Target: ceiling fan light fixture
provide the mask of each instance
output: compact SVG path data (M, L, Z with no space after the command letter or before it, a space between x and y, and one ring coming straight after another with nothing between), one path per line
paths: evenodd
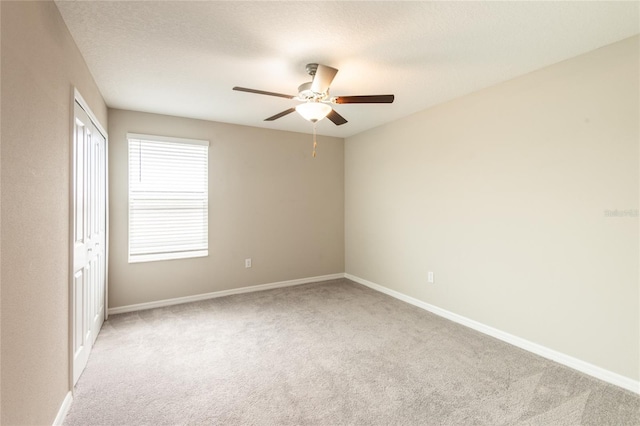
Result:
M302 117L311 122L314 123L321 120L327 116L331 112L332 108L328 105L323 103L317 102L308 102L296 106L296 110Z

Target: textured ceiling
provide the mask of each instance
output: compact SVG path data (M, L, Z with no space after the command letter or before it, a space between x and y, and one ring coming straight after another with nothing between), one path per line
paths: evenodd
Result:
M296 95L298 85L311 79L305 72L306 63L317 62L340 69L331 87L331 95L396 94L395 103L390 105L338 105L334 108L350 122L338 127L326 119L318 123L318 133L326 135L346 137L460 96L640 33L639 2L287 2L95 1L56 1L57 5L84 57L107 103L111 107L309 133L313 127L296 113L272 122L262 120L298 103L291 100L232 91L233 85Z

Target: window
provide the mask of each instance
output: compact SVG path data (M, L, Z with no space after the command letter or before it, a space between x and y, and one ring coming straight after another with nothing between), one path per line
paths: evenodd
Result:
M129 146L129 263L208 256L208 141L195 140L133 134L129 133L127 137Z

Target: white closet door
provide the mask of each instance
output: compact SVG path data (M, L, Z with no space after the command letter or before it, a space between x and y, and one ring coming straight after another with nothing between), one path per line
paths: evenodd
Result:
M105 257L106 229L106 139L96 128L80 105L76 101L74 112L74 158L73 171L74 175L73 266L72 310L73 336L73 383L76 383L86 365L90 350L104 322L106 261Z

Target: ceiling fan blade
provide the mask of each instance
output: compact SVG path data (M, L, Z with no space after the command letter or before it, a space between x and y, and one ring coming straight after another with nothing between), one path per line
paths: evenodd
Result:
M327 118L333 122L334 124L338 126L347 123L347 120L339 114L333 109L332 109L327 116Z
M290 108L275 115L265 119L264 121L273 121L289 114L295 111L295 108Z
M355 104L378 103L393 103L394 99L394 95L365 95L361 96L341 96L333 98L336 104Z
M233 90L245 92L258 94L272 96L280 97L290 99L294 99L294 96L283 94L278 93L259 90L241 87L233 87Z
M330 85L338 71L337 69L324 65L318 64L317 69L312 82L311 89L313 92L320 93L326 93L328 90Z

